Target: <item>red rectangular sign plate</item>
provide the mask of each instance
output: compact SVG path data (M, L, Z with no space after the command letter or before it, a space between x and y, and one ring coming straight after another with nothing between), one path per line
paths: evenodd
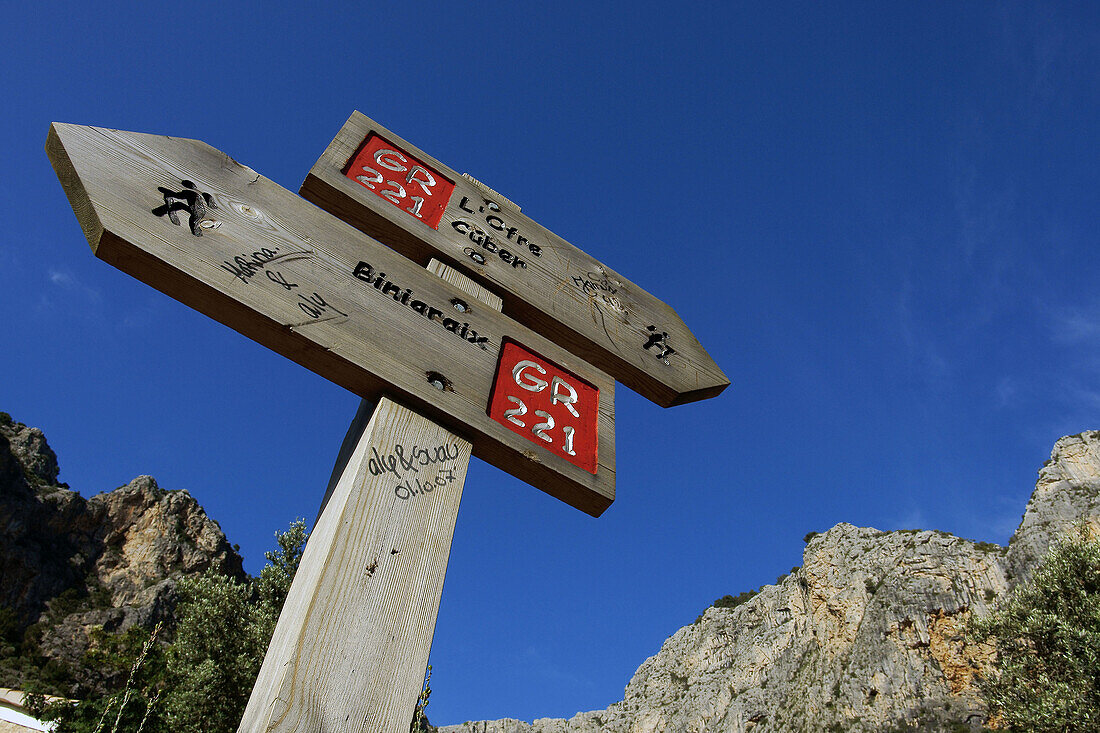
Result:
M376 134L372 134L363 143L345 171L345 175L407 213L437 230L444 211L455 188L454 183L433 168Z
M515 341L504 339L490 400L489 416L500 424L559 455L579 467L593 474L597 472L598 430L597 425L599 390L568 371L532 352Z

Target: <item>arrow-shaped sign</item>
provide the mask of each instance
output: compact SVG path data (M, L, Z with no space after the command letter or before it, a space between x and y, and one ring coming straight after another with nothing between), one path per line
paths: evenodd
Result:
M730 382L671 307L521 213L518 207L495 192L460 174L362 114L355 111L314 166L302 186L301 195L421 264L436 257L466 272L504 298L504 312L590 362L619 381L664 407L717 396Z

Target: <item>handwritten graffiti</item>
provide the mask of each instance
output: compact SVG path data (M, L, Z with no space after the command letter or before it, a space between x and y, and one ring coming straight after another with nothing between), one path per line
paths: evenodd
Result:
M436 488L442 488L458 480L457 473L452 469L444 468L432 479L427 479L423 481L418 477L414 477L395 486L395 494L399 499L407 500L414 496L433 492Z
M371 448L371 456L368 460L368 469L374 477L388 473L401 480L407 472L419 473L420 468L456 460L460 454L457 442L450 445L442 445L431 448L414 445L410 448L400 444L394 446L393 451L382 456L375 447Z
M279 254L280 248L272 249L265 247L256 251L235 256L230 260L224 260L220 267L246 285L250 284L253 278L261 272L265 274L267 280L289 292L293 292L301 286L297 283L291 281L283 271L274 269L271 264L281 262L285 263L298 259L308 259L308 255L301 252ZM319 293L315 291L308 295L303 292L296 293L297 297L296 304L300 311L312 320L305 323L324 321L340 317L347 318L348 314L338 308ZM303 322L294 325L305 325Z
M313 319L319 319L325 320L341 316L346 318L348 314L340 310L333 305L327 302L324 297L315 292L308 296L301 294L298 295L299 302L298 307L304 314ZM289 289L298 285L291 283L285 283L285 281L278 283ZM327 318L322 319L322 315Z
M459 480L455 468L444 465L457 460L460 454L458 443L431 447L421 447L414 444L411 448L398 443L391 451L383 455L373 445L367 464L368 470L372 476L393 475L399 482L393 488L398 499L407 500L417 495L429 493ZM423 468L428 475L433 467L437 467L435 477L417 475L405 477L409 474L420 474Z
M588 272L585 277L575 276L571 278L574 285L590 295L594 294L598 291L613 294L617 293L617 289L606 276L600 273Z
M588 297L594 306L602 304L621 314L626 314L626 307L617 294L622 284L617 281L611 281L606 274L601 272L587 272L584 277L578 276L571 277L571 283Z
M270 249L265 247L250 254L244 254L235 256L232 261L227 260L223 261L222 268L246 284L255 274L264 269L264 266L276 258L280 248Z
M176 225L180 225L180 221L177 215L178 211L186 211L190 217L188 222L191 232L195 236L202 236L202 222L207 218L207 208L214 209L218 208L209 194L199 191L194 183L188 180L181 180L182 190L174 191L163 186L157 187L163 196L164 204L154 209L152 213L159 217L167 215L169 220Z

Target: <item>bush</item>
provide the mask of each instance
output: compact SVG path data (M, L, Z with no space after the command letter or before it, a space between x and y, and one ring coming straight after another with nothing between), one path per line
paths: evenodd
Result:
M37 717L57 723L56 733L97 733L101 731L141 731L145 733L198 733L209 731L236 731L291 583L299 564L306 539L304 520L297 520L284 532L276 534L277 550L264 554L269 563L251 583L240 583L212 571L180 581L175 638L168 646L154 643L159 628L151 632L134 626L124 634L98 636L96 646L85 661L101 669L125 671L117 688L106 695L75 703L48 703L40 696L31 696L29 706Z
M276 550L264 554L268 562L256 579L244 584L212 572L180 581L174 641L163 646L154 642L159 628L151 632L134 627L124 634L101 634L85 662L114 673L119 682L109 694L76 703L47 703L41 695L30 695L28 706L37 718L58 723L54 733L117 733L121 731L145 733L232 733L238 727L282 607L301 559L307 536L303 519L276 535ZM424 733L435 731L424 715L430 692L430 666L409 730ZM0 614L0 641L11 623L7 616Z
M23 629L18 616L12 608L0 607L0 683L20 685L25 689L34 689L48 694L63 695L71 688L73 681L71 670L59 661L45 656L40 649L40 640L45 627L45 623L35 623Z
M981 640L993 636L997 653L995 670L980 683L992 714L1013 730L1074 732L1100 730L1100 543L1083 528L1050 552L1027 584L1019 586L989 618L974 622L970 632Z
M743 604L758 594L757 590L749 589L751 590L742 592L735 596L727 594L715 600L710 607L723 608L727 608L731 609ZM700 614L697 618L694 623L699 623L703 618L704 614Z
M171 730L186 733L233 730L239 723L272 633L273 624L267 623L270 612L262 603L252 603L249 586L224 576L209 572L201 576L180 582L181 600L176 639L167 651L167 673L172 685L166 691L163 709Z
M151 632L145 632L138 627L132 627L125 633L99 639L103 644L102 648L90 653L88 662L101 664L110 671L125 672L125 685L109 694L72 704L66 701L48 703L40 693L29 693L26 699L27 707L36 718L57 723L56 733L93 731L97 733L110 729L113 733L119 731L142 731L147 729L146 723L152 718L154 728L159 719L155 710L164 678L163 648L155 641L160 629L159 625Z
M755 596L759 591L751 589L740 593L736 596L732 596L728 594L720 598L715 600L711 606L721 608L734 608L748 601Z

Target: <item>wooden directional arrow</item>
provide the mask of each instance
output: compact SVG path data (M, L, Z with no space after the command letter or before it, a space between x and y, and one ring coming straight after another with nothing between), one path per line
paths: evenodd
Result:
M96 256L188 305L369 400L386 394L472 443L473 454L592 515L598 515L613 501L615 468L613 379L576 355L488 307L475 303L455 286L200 141L54 123L47 138L48 155ZM428 465L445 459L426 445L368 458L371 475L393 474L395 486L400 467ZM505 400L497 412L489 411L494 385L532 395L529 407ZM521 344L527 357L497 375L504 344ZM417 495L416 483L393 489L400 502ZM581 453L591 442L591 466ZM596 390L597 405L581 386Z
M504 312L571 351L654 402L667 407L718 395L730 382L671 307L521 213L518 207L494 192L455 171L362 114L355 112L313 167L301 188L302 196L423 265L435 256L476 278L504 299Z

